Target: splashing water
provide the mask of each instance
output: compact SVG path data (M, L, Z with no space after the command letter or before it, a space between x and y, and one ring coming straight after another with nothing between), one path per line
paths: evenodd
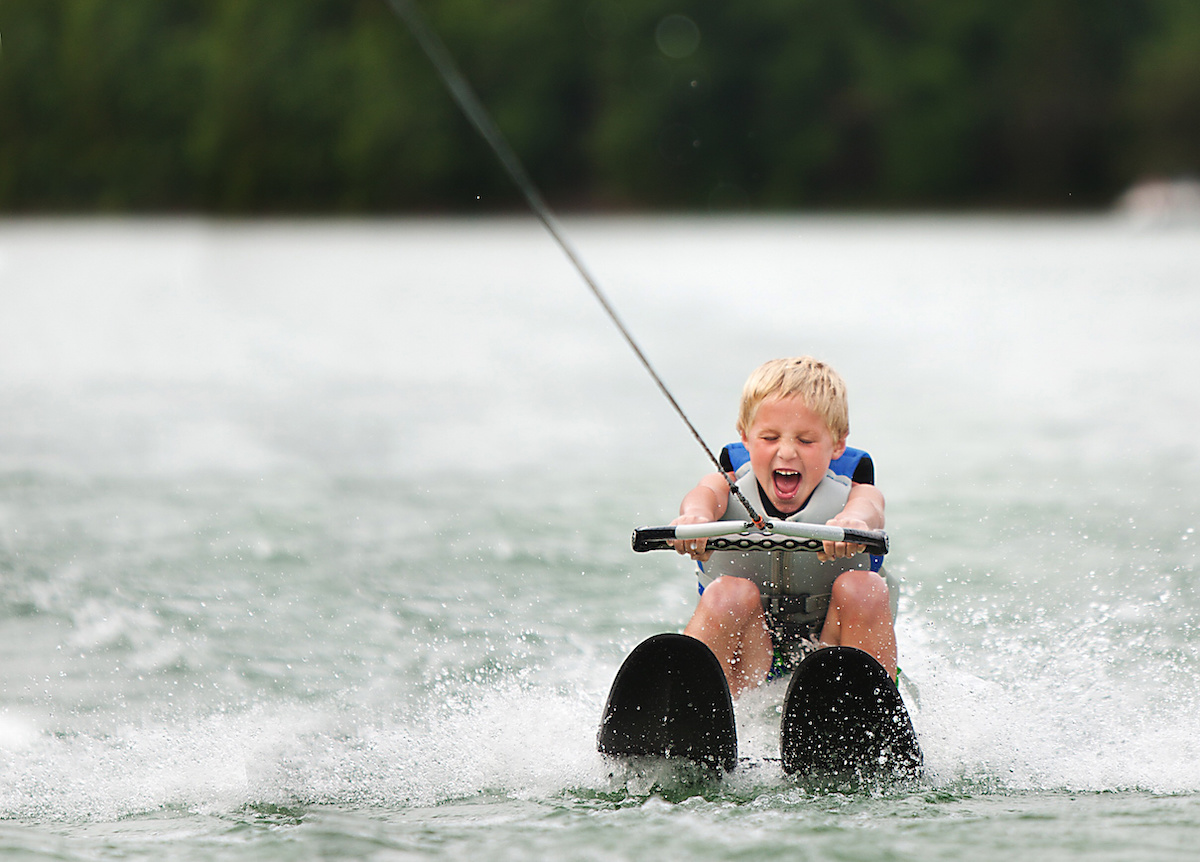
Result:
M766 357L812 351L837 365L851 384L853 443L873 452L888 501L891 565L905 579L899 633L905 689L929 768L919 787L844 794L786 779L776 765L779 686L751 691L737 706L743 766L721 784L614 767L595 754L595 731L609 682L625 653L646 635L681 628L694 603L694 582L675 555L632 555L629 528L668 520L705 462L535 226L512 222L217 226L200 223L23 223L0 229L0 397L6 421L0 429L0 817L34 832L0 830L0 847L91 859L100 843L154 856L152 832L179 831L179 858L202 857L247 831L246 855L289 858L280 831L338 856L364 840L392 852L466 857L492 840L497 858L532 853L633 858L656 846L716 859L724 853L855 846L863 859L988 847L1005 834L1013 847L1172 846L1200 820L1196 528L1196 279L1200 272L1194 234L1138 234L1103 220L1037 222L750 219L734 221L592 221L571 225L678 397L709 437L729 436L742 376ZM730 303L730 285L755 284L754 302Z

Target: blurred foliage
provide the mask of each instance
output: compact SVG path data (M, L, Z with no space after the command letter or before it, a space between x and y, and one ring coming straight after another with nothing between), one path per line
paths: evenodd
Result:
M750 6L708 0L423 0L422 7L547 197L561 208L1072 206L1107 202L1138 177L1200 170L1200 4L1193 0L762 0ZM414 41L383 0L2 0L0 15L0 211L374 212L505 208L519 201L502 171L455 107Z

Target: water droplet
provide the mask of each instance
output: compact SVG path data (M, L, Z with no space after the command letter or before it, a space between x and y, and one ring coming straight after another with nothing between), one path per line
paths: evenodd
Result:
M673 14L662 18L655 30L655 39L660 51L671 59L683 59L694 53L699 47L701 35L698 27L692 19L682 14Z

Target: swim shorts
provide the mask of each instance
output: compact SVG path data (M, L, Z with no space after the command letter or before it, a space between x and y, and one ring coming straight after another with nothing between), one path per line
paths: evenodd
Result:
M770 681L789 676L800 663L808 656L822 647L819 637L813 634L798 638L790 638L786 640L777 639L774 631L772 631L773 656L772 663L765 680Z

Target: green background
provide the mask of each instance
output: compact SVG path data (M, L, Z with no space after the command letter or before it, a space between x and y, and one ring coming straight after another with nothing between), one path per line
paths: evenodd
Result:
M1151 176L1182 176L1200 170L1200 4L1193 0L797 0L425 0L420 4L549 200L563 210L852 208L1066 208L1106 205L1134 181ZM2 0L0 15L0 211L12 214L68 212L348 213L496 211L520 206L518 194L445 92L423 53L383 0Z

